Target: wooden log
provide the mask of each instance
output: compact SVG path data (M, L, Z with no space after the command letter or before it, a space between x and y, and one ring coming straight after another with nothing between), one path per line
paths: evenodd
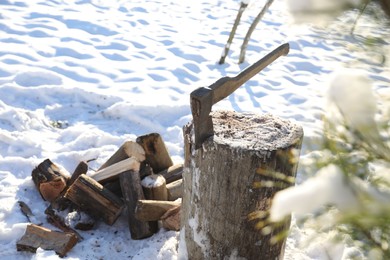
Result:
M168 168L173 165L173 163L163 140L161 136L157 133L153 133L137 137L136 142L142 146L145 151L146 160L152 168L154 173L158 173Z
M123 196L120 184L120 180L118 179L114 179L113 181L105 182L103 185L104 187L108 189L116 195L121 198L123 198ZM145 161L141 163L139 173L141 180L147 176L148 176L154 173L151 167L147 164L146 165Z
M65 170L61 168L52 162L48 159L46 159L35 168L32 172L32 177L33 181L39 192L44 200L51 202L60 196L61 192L66 188L68 179L70 174Z
M70 200L84 211L96 218L102 218L108 225L112 225L116 220L119 216L123 208L123 203L120 199L107 189L106 189L99 183L93 179L89 177L82 173L78 178L69 188L65 194L64 197Z
M122 172L131 171L129 170L139 172L140 167L140 163L137 158L133 157L131 157L108 166L94 173L89 175L92 178L97 181L101 183L106 183L115 179L119 177L119 176Z
M173 201L167 201L147 200L139 200L136 207L135 211L135 215L138 220L145 221L156 221L161 220L161 217L169 210L181 204L181 200Z
M294 184L290 182L278 181L277 174L288 177L295 177L303 135L302 127L269 114L264 115L246 114L220 111L212 113L212 118L214 126L214 136L206 139L201 148L195 150L194 138L191 123L184 127L185 159L183 177L184 190L181 217L185 241L183 248L179 249L185 251L194 259L224 259L233 256L246 259L283 259L284 249L286 240L284 239L275 244L271 243L271 238L280 232L289 228L290 220L286 221L280 228L272 229L270 234L265 235L255 227L257 222L250 219L251 213L258 211L268 211L272 198L276 191ZM265 185L272 183L276 185Z
M127 171L122 173L121 173L119 177L123 196L126 206L128 215L128 220L129 228L132 239L137 240L149 237L156 233L158 229L158 222L150 222L142 221L138 220L135 216L135 211L138 200L145 198L143 192L139 173L135 171Z
M141 183L145 197L145 199L152 200L161 200L165 201L168 200L168 192L166 186L166 182L165 178L161 175L159 175L153 174L146 177L141 181Z
M81 161L77 166L72 174L70 179L68 180L67 185L68 187L73 184L76 179L82 174L87 174L88 170L88 163L84 161Z
M64 194L65 194L67 190L81 174L86 174L88 170L88 166L87 162L83 161L81 161L77 166L71 176L68 180L66 186L59 196L53 201L51 203L48 209L49 210L63 211L64 210L74 206L68 199L64 198ZM48 218L50 218L49 215Z
M74 171L71 177L67 182L67 186L58 198L50 204L48 208L46 208L45 212L48 222L65 232L71 232L75 233L79 240L83 238L73 229L85 230L89 230L93 228L95 223L95 220L84 212L76 205L73 202L66 198L64 196L69 187L75 182L80 175L87 173L88 169L88 165L86 161L81 161L77 166ZM72 221L67 221L64 219L72 219Z
M72 233L66 233L54 231L43 227L32 224L27 226L25 233L16 245L18 251L27 251L35 253L39 247L45 250L54 250L60 257L64 257L75 245L77 242L77 237Z
M124 160L132 157L136 158L139 162L143 162L145 159L145 152L143 148L138 143L131 141L126 141L99 169L100 170Z
M182 198L183 190L183 179L179 179L179 180L173 182L166 185L166 186L168 193L168 200L170 201L174 201L180 198Z
M164 228L168 230L179 231L181 226L180 218L181 206L182 205L180 205L170 209L161 217L163 229Z
M175 165L174 165L165 170L158 173L159 174L163 175L163 176L166 180L167 185L168 184L182 178L183 166L183 164L177 164Z

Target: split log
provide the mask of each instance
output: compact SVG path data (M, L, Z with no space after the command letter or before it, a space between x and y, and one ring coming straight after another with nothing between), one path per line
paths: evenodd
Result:
M179 198L182 198L183 190L183 179L179 179L179 180L173 182L166 185L166 187L168 191L168 200L170 201L174 201Z
M49 229L32 224L28 225L24 235L17 243L16 246L18 251L27 251L35 253L39 247L45 250L54 250L60 257L64 257L75 245L77 242L77 237L72 233L65 233L61 232L53 231Z
M222 259L232 257L250 259L283 259L284 249L286 240L282 239L275 244L270 241L272 237L289 228L290 220L286 221L280 228L274 228L269 235L265 235L255 227L257 222L250 219L251 213L258 211L268 212L272 198L277 191L294 184L286 180L295 178L303 135L302 127L269 114L265 115L246 114L231 112L213 112L212 117L214 128L214 135L204 141L201 148L195 150L192 122L184 127L185 158L183 175L184 185L184 190L181 217L185 241L185 248L178 250L185 250L194 259ZM197 239L202 236L202 245ZM275 178L281 175L287 178Z
M81 161L75 169L71 177L67 182L67 186L58 198L50 204L48 208L46 208L45 212L48 222L65 232L72 232L77 235L78 239L83 239L74 229L84 230L88 230L92 229L95 223L94 219L85 213L76 205L73 202L66 198L64 196L69 187L75 182L80 175L87 173L88 169L88 165L86 161Z
M143 148L138 143L131 141L126 141L99 169L100 170L124 160L132 157L136 158L139 162L143 162L145 159L145 152Z
M167 185L168 184L172 182L182 178L183 168L183 164L178 164L174 165L165 170L158 173L159 174L163 175L163 176L166 180Z
M123 198L123 196L119 179L115 179L115 180L108 182L104 183L103 186L108 189L116 195L121 198ZM147 164L146 165L145 161L140 164L140 168L139 173L141 180L147 176L148 176L154 173L151 167Z
M122 192L124 200L126 205L128 216L128 220L129 228L131 235L132 239L136 240L146 238L151 236L158 231L158 222L147 222L138 220L135 215L135 211L138 200L145 198L141 184L140 176L138 172L134 171L126 171L119 175Z
M153 174L144 178L141 183L145 197L145 199L152 200L160 200L164 201L168 200L168 192L166 186L166 182L165 178L161 175L157 175Z
M168 230L179 231L180 229L180 219L181 205L180 205L168 210L161 218L163 227Z
M138 220L145 221L156 221L161 220L161 218L167 211L180 205L181 204L181 200L173 201L168 201L146 200L139 200L136 207L135 211L135 215Z
M108 225L112 225L116 220L119 216L123 208L123 203L120 199L107 189L103 187L100 183L82 173L78 178L69 188L65 194L64 197L70 200L83 210L92 216L98 218L102 218Z
M154 173L158 173L168 168L173 165L173 163L162 138L158 133L151 133L151 134L140 136L135 141L142 146L145 151L146 160L152 168Z
M70 174L65 170L61 168L52 162L48 158L40 164L32 171L32 177L33 181L39 192L44 200L51 202L60 196L61 192L66 188L69 177Z
M94 173L89 175L92 178L100 183L105 183L119 177L119 173L120 174L126 171L134 171L139 172L140 167L140 163L137 158L133 157L131 157L108 166Z
M77 166L72 174L70 178L67 182L66 186L59 196L58 196L56 200L52 201L48 209L49 210L51 210L62 211L71 207L72 205L71 201L67 200L69 199L64 198L64 195L67 190L81 174L86 174L88 170L88 166L87 162L83 161L81 161Z
M144 166L145 156L145 152L143 148L137 143L132 141L125 141L121 146L99 169L98 172L106 168L125 160L133 157L134 158L141 163L139 171L140 172L144 173ZM109 189L112 192L119 197L123 197L122 192L120 186L119 177L120 171L115 176L115 174L107 179L98 181L103 184L105 188ZM139 170L134 168L133 170ZM128 171L133 169L127 169Z
M67 184L68 187L73 184L76 179L82 174L87 174L88 170L88 163L84 161L81 161L77 166L72 174L70 179L69 180Z

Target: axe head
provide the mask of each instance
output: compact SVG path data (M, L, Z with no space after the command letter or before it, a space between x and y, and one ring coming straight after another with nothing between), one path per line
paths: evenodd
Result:
M210 114L212 108L213 102L213 90L209 88L202 87L193 91L190 96L191 100L191 109L193 117L193 121L195 137L195 150L201 147L203 142L214 133L212 120Z

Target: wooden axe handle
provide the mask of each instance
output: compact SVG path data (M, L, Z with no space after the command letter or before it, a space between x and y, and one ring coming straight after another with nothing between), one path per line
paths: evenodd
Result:
M283 55L287 55L289 51L289 44L285 43L274 50L258 61L252 65L243 70L241 73L234 77L226 77L222 78L210 86L208 87L213 90L213 104L215 104L221 100L227 97L246 82L261 71L266 67L273 62L278 58Z
M201 147L204 140L213 135L213 126L210 114L213 105L231 94L243 84L262 70L282 55L287 55L289 51L289 44L287 43L280 46L252 65L247 68L235 77L224 77L218 80L207 88L203 87L194 90L191 94L191 107L193 118L195 137L195 148L197 149Z

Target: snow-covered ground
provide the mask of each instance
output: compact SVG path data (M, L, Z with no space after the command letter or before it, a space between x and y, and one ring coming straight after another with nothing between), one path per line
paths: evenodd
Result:
M189 94L196 88L209 85L223 76L233 76L281 44L289 41L291 47L289 55L281 58L245 84L227 99L218 103L214 108L262 113L269 112L301 124L306 132L301 156L303 161L310 155L309 150L321 136L322 123L321 118L325 109L323 97L332 74L344 68L361 68L373 79L376 95L389 90L390 85L389 54L389 27L365 15L359 20L354 36L348 33L357 15L356 11L349 11L336 21L321 28L292 24L283 1L275 1L253 34L247 50L246 62L237 65L240 46L250 24L266 1L253 1L245 12L225 64L217 64L237 13L240 1L218 0L209 1L121 0L113 1L91 0L0 0L0 248L0 259L58 258L54 252L40 250L35 254L16 252L16 241L23 235L27 222L17 202L22 200L31 207L35 217L47 227L54 228L46 222L44 211L47 206L36 190L31 179L31 170L47 157L71 172L81 160L98 159L89 165L95 170L108 159L125 140L133 140L139 135L156 132L161 134L174 161L180 163L183 159L182 126L190 120ZM80 232L84 238L69 253L66 259L178 259L179 232L161 230L151 238L137 241L131 240L125 217L121 217L112 227L100 222L93 231ZM292 231L287 241L285 259L326 259L330 255L336 259L346 257L355 249L341 246L328 250L328 235L323 234L308 245L305 241L316 231L309 225L298 225L293 218ZM307 178L308 172L302 165L298 172L298 183Z

